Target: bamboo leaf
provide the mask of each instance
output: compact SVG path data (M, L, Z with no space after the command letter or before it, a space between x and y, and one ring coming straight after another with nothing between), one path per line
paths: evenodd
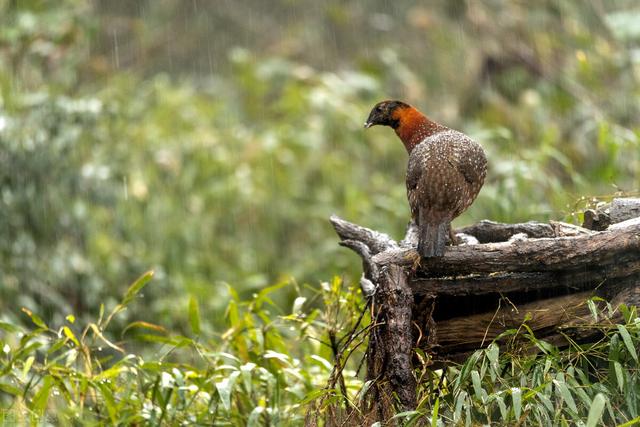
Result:
M432 427L437 427L438 415L440 400L441 399L437 398L432 411L431 426Z
M80 344L74 334L69 327L65 326L62 328L63 330L64 335L72 341L76 347L80 347Z
M577 412L577 408L575 402L567 385L562 374L559 374L556 380L553 381L556 386L556 391L572 411Z
M598 393L593 400L589 412L587 420L586 427L595 427L601 419L604 410L606 399L602 393Z
M126 292L121 305L125 306L129 304L146 284L150 281L154 274L154 271L148 271L143 274L130 285Z
M517 420L519 419L521 415L522 405L522 400L521 389L519 388L512 388L511 393L514 410L515 419Z
M225 409L228 410L231 408L231 394L235 383L237 378L240 374L240 371L233 371L229 376L225 378L221 381L215 384L222 403Z
M617 325L618 330L629 353L636 363L638 362L638 356L632 339L628 331L624 325Z

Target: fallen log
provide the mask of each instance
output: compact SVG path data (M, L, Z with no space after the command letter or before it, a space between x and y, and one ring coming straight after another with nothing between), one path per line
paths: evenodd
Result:
M420 347L438 364L461 360L474 351L487 345L509 330L518 330L524 324L537 338L561 346L568 338L577 341L593 338L594 330L589 299L594 296L606 298L614 306L640 304L640 199L615 200L603 210L594 213L600 220L591 222L586 212L583 227L560 222L508 224L484 221L454 231L461 240L470 244L447 247L443 258L419 260L415 249L416 229L414 224L409 225L404 239L397 242L387 235L332 216L331 221L344 246L356 251L363 260L362 286L372 298L377 327L372 328L367 353L367 380L373 381L368 402L380 402L386 392L396 393L404 410L415 408L415 379L402 370L411 369L412 348ZM609 322L617 320L615 311ZM603 227L605 215L609 222Z

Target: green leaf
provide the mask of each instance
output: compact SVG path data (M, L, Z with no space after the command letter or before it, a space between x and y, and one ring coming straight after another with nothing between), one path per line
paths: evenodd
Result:
M520 418L521 414L522 404L522 400L521 389L515 387L511 389L511 393L514 410L514 413L516 421Z
M49 375L44 377L42 386L34 396L31 402L31 408L34 412L40 416L43 416L45 411L50 394L50 391L54 384L54 379Z
M290 356L286 354L277 352L271 350L267 350L263 356L266 359L276 359L280 361L288 366L291 366L291 363Z
M624 375L621 364L619 362L615 361L614 360L613 365L617 384L620 391L621 392L623 392L624 386Z
M431 426L432 427L437 427L438 415L440 400L441 399L437 398L432 411Z
M564 376L561 374L559 374L556 380L553 381L556 386L556 391L561 397L572 411L577 412L577 408L574 400L568 387L564 380Z
M29 356L26 360L23 367L22 372L22 377L25 381L26 379L28 374L35 359L35 357L33 356Z
M495 343L491 343L487 348L485 351L486 355L489 360L491 364L492 369L496 372L498 371L499 364L499 347Z
M199 335L201 330L200 327L200 314L198 302L194 296L190 296L189 305L188 311L190 323L192 331L195 335Z
M461 418L462 410L462 408L467 396L467 394L465 391L461 391L457 396L455 406L453 420L456 424Z
M501 396L497 395L496 394L495 399L498 404L498 405L502 419L502 421L506 421L508 418L508 413L506 405L503 398Z
M622 337L624 343L629 353L636 363L638 362L638 356L634 345L631 337L628 331L624 325L617 325L618 330Z
M547 410L548 412L553 413L554 408L552 403L548 396L541 392L538 392L536 395L537 397L543 405Z
M123 299L121 305L124 306L128 305L135 297L146 284L150 281L154 274L154 271L147 271L131 284L127 290Z
M471 373L472 382L476 398L484 402L484 391L481 385L480 376L477 370L473 370Z
M162 326L143 321L136 321L132 322L126 326L121 334L122 336L131 329L135 329L140 328L145 329L149 329L164 333L167 333L167 330Z
M589 412L587 420L586 427L595 427L601 419L604 410L606 399L602 393L598 393L593 400Z
M20 329L16 326L12 324L5 322L1 322L0 320L0 329L2 329L6 331L6 332L13 333L18 332Z
M257 366L255 363L250 362L241 366L240 368L242 375L243 381L245 388L246 392L250 393L252 390L251 373L253 369Z
M252 411L247 422L247 427L250 427L261 426L260 419L261 415L264 413L266 408L263 406L256 406Z
M639 423L640 425L640 416L638 416L627 422L623 424L620 424L616 427L628 427L637 426Z
M225 378L221 381L215 384L222 403L224 407L227 411L231 409L231 396L232 390L237 378L240 374L240 371L233 371L229 376Z
M23 393L21 389L15 386L5 383L0 382L0 391L2 391L6 393L11 394L15 396L21 396ZM0 420L2 420L2 415L0 412Z
M96 375L93 379L96 381L100 381L116 377L121 373L127 370L127 368L123 366L114 366Z
M113 394L110 388L105 384L99 381L96 384L98 389L99 389L108 413L111 420L112 425L118 425L117 418L118 412Z
M74 334L69 327L65 326L62 328L65 336L71 340L75 345L76 347L80 347L80 344Z
M23 307L21 310L30 317L30 318L35 325L39 327L44 329L48 329L48 328L46 324L40 317L29 310L28 309Z

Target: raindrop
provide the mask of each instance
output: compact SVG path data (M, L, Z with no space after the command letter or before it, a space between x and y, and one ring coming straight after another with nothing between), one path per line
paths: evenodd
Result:
M118 41L117 32L115 29L113 32L114 56L116 69L120 69L119 49Z

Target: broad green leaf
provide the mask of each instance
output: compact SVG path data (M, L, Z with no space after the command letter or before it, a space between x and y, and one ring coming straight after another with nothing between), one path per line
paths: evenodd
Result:
M240 370L242 374L244 386L245 386L245 390L250 393L252 390L251 373L253 369L257 366L255 363L250 362L245 364L240 367Z
M313 354L309 357L313 360L317 361L329 371L333 369L333 365L328 361L320 356L315 354Z
M548 396L543 393L540 392L536 394L536 396L547 410L549 412L553 413L554 410L553 405L551 401Z
M619 362L615 361L614 360L613 365L617 384L620 391L621 392L623 392L624 388L624 375L621 364Z
M271 350L267 350L263 356L266 359L276 359L282 362L288 366L291 366L290 356L286 354L277 352Z
M6 383L0 382L0 391L16 396L21 396L24 392L19 388L13 385L8 384ZM2 418L0 415L0 420L1 422Z
M497 395L496 394L495 399L498 405L503 422L504 421L508 420L508 410L503 398Z
M461 418L462 411L463 405L466 399L467 395L466 391L461 391L456 398L453 420L453 421L457 423Z
M129 304L146 284L153 278L154 272L152 271L148 271L143 274L130 285L125 294L121 305L125 306Z
M473 370L471 373L472 382L476 398L484 402L484 391L481 385L480 376L477 370Z
M123 366L114 366L104 371L97 375L93 378L95 381L100 381L116 377L122 373L123 372L127 370L127 368Z
M240 374L240 371L233 371L229 376L225 378L221 381L215 384L222 403L224 407L227 411L231 409L231 394L235 383L237 378Z
M559 374L556 380L553 381L556 386L556 390L559 395L564 401L567 405L572 411L577 412L577 408L575 402L567 385L565 381L563 375Z
M42 384L40 388L36 393L33 398L30 406L33 411L40 416L43 416L45 411L50 394L51 389L54 384L54 379L50 375L46 375L43 380Z
M254 427L261 426L264 424L260 422L261 416L265 411L267 409L263 406L256 406L252 411L247 422L247 427Z
M598 393L593 400L589 412L587 420L586 427L595 427L600 421L605 407L606 399L602 393Z
M511 393L514 411L515 419L516 421L520 418L521 414L522 406L521 389L519 388L512 388Z
M629 353L636 363L638 362L638 356L632 339L628 331L624 325L617 325L618 330Z
M0 321L0 329L2 329L6 331L6 332L13 333L18 332L20 329L16 326L10 323Z
M431 427L437 427L439 405L440 403L440 399L436 397L436 401L433 408L432 413L431 423Z
M499 367L498 362L499 364L499 347L495 343L491 343L487 348L485 351L486 355L490 362L493 370L497 372Z
M23 380L26 380L28 374L35 359L35 357L33 356L29 356L26 360L23 367L22 372L22 376Z

